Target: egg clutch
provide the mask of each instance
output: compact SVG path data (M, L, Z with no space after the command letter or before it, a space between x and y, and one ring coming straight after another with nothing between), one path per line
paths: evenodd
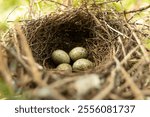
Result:
M91 61L87 59L88 55L88 53L86 49L82 47L76 47L74 48L68 53L63 50L58 49L58 50L53 51L52 55L52 59L55 64L57 65L56 69L62 71L70 71L68 72L77 71L84 71L90 69L94 67L94 65ZM71 63L71 62L73 62L72 66Z

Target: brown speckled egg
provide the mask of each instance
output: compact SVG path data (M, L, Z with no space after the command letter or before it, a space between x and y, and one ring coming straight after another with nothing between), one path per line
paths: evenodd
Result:
M72 70L72 69L71 65L66 63L61 63L63 64L58 65L56 69L62 71L67 71L71 72Z
M73 67L73 71L83 71L94 67L94 65L90 60L86 59L77 59L79 60L75 61L72 67Z
M55 50L52 54L52 60L53 60L55 64L68 63L70 63L70 57L69 56L65 51L61 50Z
M82 58L87 58L88 54L87 50L85 48L81 47L76 47L72 49L69 53L70 58L74 61L75 61Z

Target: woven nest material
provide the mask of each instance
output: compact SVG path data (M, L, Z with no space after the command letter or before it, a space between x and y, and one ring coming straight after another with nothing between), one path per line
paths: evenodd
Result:
M39 63L44 66L51 68L53 68L53 62L51 59L51 55L54 50L59 49L66 50L64 51L68 52L73 48L79 46L84 47L88 50L89 54L89 59L95 63L97 67L98 66L103 62L107 60L112 58L112 48L117 40L116 38L118 37L117 33L109 28L105 28L107 24L115 29L119 30L122 29L121 32L123 33L127 30L124 30L125 28L123 21L118 19L116 20L112 15L114 14L110 13L109 13L108 17L104 17L107 13L94 13L95 16L84 9L73 9L68 11L61 14L51 14L47 16L28 22L25 26L25 33L28 40L30 46L33 52L33 55L37 61ZM95 21L97 18L98 22Z
M14 57L8 57L8 66L11 72L10 66L15 60L17 65L13 71L13 76L16 82L16 87L21 87L26 93L28 98L35 99L143 99L147 98L150 94L150 68L149 59L150 61L149 53L144 46L140 46L141 42L140 38L148 35L143 35L140 33L134 32L132 25L129 25L124 19L123 14L118 13L115 11L106 11L95 9L78 8L69 10L61 13L52 13L35 20L31 20L24 23L20 29L17 25L15 32L9 34L9 38L13 47L7 48L5 47L7 54ZM95 63L95 68L82 72L72 73L56 71L53 69L56 67L51 59L51 55L54 50L59 49L66 50L64 51L68 52L76 46L80 46L85 47L88 51L88 59ZM32 52L34 58L33 60L32 55L30 52L30 48ZM9 50L13 48L14 52ZM18 56L14 56L16 52ZM40 67L37 63L41 65ZM27 42L25 41L27 38ZM41 66L45 68L41 68Z

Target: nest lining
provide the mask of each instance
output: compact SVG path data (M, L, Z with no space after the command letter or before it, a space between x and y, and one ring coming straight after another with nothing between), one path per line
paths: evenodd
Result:
M95 63L96 66L99 66L106 61L112 58L112 47L114 46L118 36L115 31L114 31L105 26L107 24L111 26L115 29L120 30L124 33L122 20L115 20L110 14L109 16L111 17L104 17L104 13L94 13L93 11L94 16L96 14L96 18L98 19L100 24L98 24L90 13L84 9L78 8L80 9L73 9L68 11L61 14L51 14L36 20L33 20L24 25L24 30L30 46L32 50L34 58L35 58L37 62L47 68L52 68L56 67L52 60L51 59L51 55L53 51L57 49L61 49L67 52L68 52L73 48L79 46L85 47L88 50L89 54L88 59Z

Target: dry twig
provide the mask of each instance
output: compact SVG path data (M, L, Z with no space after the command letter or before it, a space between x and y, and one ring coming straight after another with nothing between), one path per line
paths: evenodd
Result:
M21 38L17 41L20 42L20 47L21 45L22 50L21 50L23 53L28 59L28 61L27 61L29 65L30 69L32 73L33 80L40 86L44 86L48 85L44 83L41 78L42 78L42 74L39 70L36 65L36 63L32 55L32 53L27 42L26 38L21 29L19 25L16 25L16 30L18 34L20 37Z
M0 73L6 82L10 90L10 91L14 91L11 89L14 89L14 81L13 83L12 77L7 64L7 57L6 59L7 56L3 54L5 53L6 54L4 50L0 44Z
M144 97L142 93L139 88L138 88L134 82L131 77L121 65L117 58L115 57L113 58L115 59L117 66L118 70L122 72L124 76L123 78L125 79L132 91L135 97L135 99L144 99Z
M150 8L150 5L143 7L139 9L130 11L124 11L123 14L128 14L132 13L139 12L146 10Z
M108 85L94 97L91 99L95 100L99 100L100 98L100 100L105 98L113 89L114 87L115 77L116 73L116 69L114 69L111 73L109 77L107 78L106 83L108 83Z

